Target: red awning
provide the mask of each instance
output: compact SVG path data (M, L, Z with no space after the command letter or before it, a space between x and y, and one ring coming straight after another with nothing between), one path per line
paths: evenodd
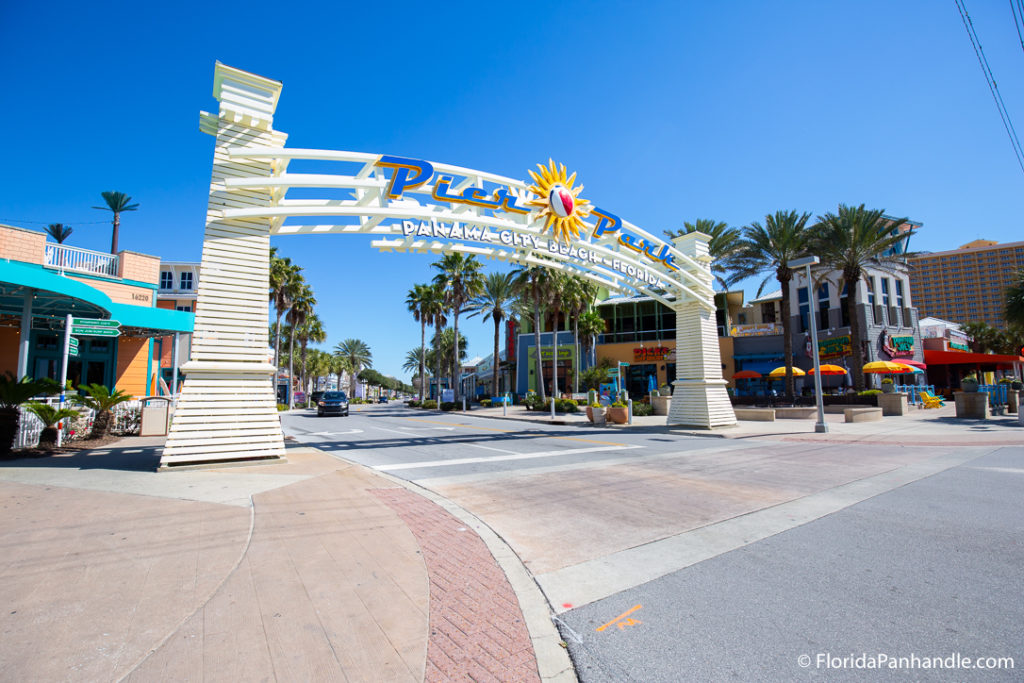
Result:
M1024 357L1011 355L983 354L924 349L925 360L929 366L940 365L994 365L1001 368L1012 368L1014 363L1024 363Z
M901 363L907 365L918 368L923 369L927 368L927 364L922 362L911 360L894 359L893 362Z

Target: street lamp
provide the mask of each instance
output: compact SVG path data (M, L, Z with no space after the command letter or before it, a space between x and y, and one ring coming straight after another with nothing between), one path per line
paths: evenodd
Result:
M824 419L819 353L811 283L811 266L819 264L820 260L817 256L808 256L787 262L786 266L792 270L805 266L806 285L808 289L809 326L811 331L812 353L814 368L814 380L816 396L817 414L817 422L814 429L818 433L827 433L828 429Z

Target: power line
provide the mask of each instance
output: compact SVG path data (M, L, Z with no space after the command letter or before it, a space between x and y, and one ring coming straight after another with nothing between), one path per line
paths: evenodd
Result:
M1017 31L1022 50L1024 50L1024 0L1010 0L1011 11L1013 15L1016 31Z
M0 221L8 221L12 223L20 223L42 225L48 225L57 221L35 221L12 218L4 218L0 217ZM96 221L88 222L76 221L70 224L72 227L76 225L110 224L111 220L105 220L103 221Z
M954 0L987 82L1008 135L1020 168L1024 173L1024 151L1015 131L993 75L983 51L980 41L974 29L973 24L967 11L963 0Z

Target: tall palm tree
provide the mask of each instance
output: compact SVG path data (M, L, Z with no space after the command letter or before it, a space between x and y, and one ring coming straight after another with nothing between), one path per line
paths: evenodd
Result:
M420 401L424 401L425 362L426 356L425 331L430 318L428 311L431 303L435 297L435 291L429 284L417 284L408 292L406 303L408 310L412 313L415 320L421 324L421 339L420 354L421 364L419 368L420 386Z
M61 244L73 233L73 228L60 223L48 224L46 231L57 243Z
M548 272L545 290L546 301L551 314L552 324L552 398L557 399L559 395L558 369L559 351L558 337L561 327L560 321L562 309L565 305L567 290L567 275L560 271L552 270Z
M580 318L593 303L597 295L598 289L597 284L576 275L570 275L567 281L565 295L565 301L567 316L572 320L575 356L574 369L574 392L579 393L579 371L582 364L582 358L579 328Z
M768 273L758 289L759 297L773 273L782 291L782 313L784 352L786 369L785 390L787 400L791 402L794 398L793 361L793 350L791 334L790 301L789 285L793 274L786 264L791 260L803 256L807 250L810 232L806 225L811 213L800 214L792 211L778 211L765 217L764 224L754 222L743 228L743 238L734 257L738 272L743 278L763 273Z
M445 301L453 315L454 334L458 338L458 326L459 316L466 303L482 291L484 280L481 263L472 255L466 255L456 252L451 252L443 256L441 260L431 265L440 271L433 282L443 288ZM455 368L452 378L455 401L459 399L458 372L459 363L457 357L454 362Z
M422 370L425 364L426 354L425 347L421 346L414 348L407 352L402 369L407 372L414 373ZM422 398L422 389L420 394Z
M276 312L275 359L275 366L280 367L280 358L281 318L291 305L294 294L302 281L301 272L301 267L292 263L290 258L286 257L282 258L276 256L276 248L272 248L270 255L269 284L269 300L274 304Z
M325 377L333 372L333 355L319 349L311 349L308 360L308 369L311 377L315 380L313 384L313 388L317 387L318 381L321 377Z
M606 332L606 321L597 310L591 310L585 312L579 316L578 322L579 328L579 333L583 335L583 342L584 350L592 352L591 361L591 366L597 366L596 353L597 336Z
M819 218L813 229L813 250L824 265L833 270L841 272L840 290L846 285L848 293L847 302L850 327L854 387L859 390L864 388L863 351L860 341L860 321L857 315L858 297L858 285L867 267L872 266L891 272L905 260L903 256L892 252L893 248L905 240L912 231L899 233L896 229L906 222L907 218L893 219L886 218L883 210L867 210L864 204L855 207L840 204L836 213L827 213Z
M1024 268L1017 273L1015 282L1007 289L1004 316L1007 323L1014 325L1024 326ZM1019 348L1017 352L1022 352Z
M468 342L465 336L460 333L457 354L454 342L455 338L455 333L453 328L446 328L441 331L439 336L435 336L432 341L437 358L443 361L449 374L453 374L467 355Z
M713 260L712 265L712 274L723 292L728 292L731 287L743 279L736 269L735 258L739 251L743 236L742 231L737 228L730 228L726 223L709 219L697 219L695 223L684 222L684 228L665 232L666 236L674 238L694 232L700 232L710 236L708 247L710 256ZM725 325L727 330L731 329L731 317L727 297L723 308L725 315Z
M367 344L359 339L350 338L345 340L337 345L334 350L335 354L345 360L349 366L350 376L350 398L355 396L356 379L363 368L368 368L372 366L372 354Z
M296 284L293 294L293 300L286 316L287 321L291 328L289 338L289 382L294 387L294 350L296 337L309 316L313 314L316 303L312 288L307 284L301 282ZM293 407L293 391L289 389L289 409Z
M538 394L541 400L545 400L545 390L543 380L543 371L541 355L541 311L545 302L544 294L547 270L538 266L528 266L519 268L514 271L516 287L524 301L532 306L535 347L535 371L537 380Z
M309 402L309 381L307 359L307 346L311 343L318 344L326 341L327 336L320 319L315 313L309 313L303 322L298 328L297 335L301 345L301 354L303 386L307 388L306 395L308 408Z
M101 195L107 206L95 206L91 208L102 210L110 210L113 214L112 225L113 227L111 253L116 254L118 250L118 244L120 221L120 214L124 212L134 211L138 209L139 203L130 204L132 198L120 192L114 191L104 191Z
M353 368L348 358L331 353L330 357L329 368L331 373L337 374L337 391L343 391L343 374L349 373L352 382L354 383L355 375Z
M491 319L494 325L492 376L492 395L497 396L499 392L498 380L500 361L500 331L501 323L510 315L511 305L517 295L514 275L510 273L490 273L487 277L481 293L471 300L466 310L471 311L470 316L482 315L484 321Z
M427 325L433 326L435 330L435 337L440 336L441 331L447 324L446 308L442 288L432 283L424 294L424 299L421 306ZM440 404L441 392L441 359L439 355L430 355L428 352L425 356L426 365L434 367L435 371L434 380L437 385L438 394L437 399ZM425 398L429 397L428 391Z

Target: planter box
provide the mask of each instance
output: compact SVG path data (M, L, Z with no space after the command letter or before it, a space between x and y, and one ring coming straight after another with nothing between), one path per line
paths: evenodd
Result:
M626 424L628 420L627 408L623 407L622 408L610 407L607 410L607 420L617 424Z
M956 416L958 418L977 419L988 419L991 415L990 411L988 394L981 392L970 392L958 391L954 393Z
M878 405L882 408L884 416L900 416L905 415L908 411L908 395L904 393L884 393L878 396Z
M589 405L586 409L587 419L595 425L604 425L606 422L606 417L607 409L603 408L591 408Z
M653 414L659 416L667 416L669 413L671 400L671 396L652 396L652 402Z

